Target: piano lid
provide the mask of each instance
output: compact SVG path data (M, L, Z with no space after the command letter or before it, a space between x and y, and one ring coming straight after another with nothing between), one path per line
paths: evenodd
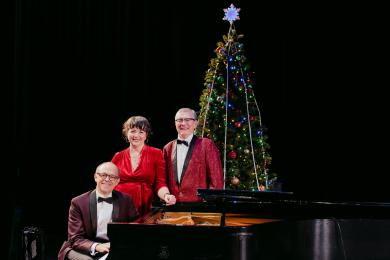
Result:
M274 215L291 215L295 216L304 215L318 218L319 217L366 217L377 218L381 217L390 218L390 203L380 202L344 201L332 201L308 200L296 197L292 192L270 191L225 190L198 189L198 195L208 203L214 203L227 212L243 211L254 212L268 212Z
M198 189L198 195L206 201L211 202L249 202L270 201L289 200L293 199L293 192L277 191L260 191L238 190L232 190L224 189L226 190L208 189Z

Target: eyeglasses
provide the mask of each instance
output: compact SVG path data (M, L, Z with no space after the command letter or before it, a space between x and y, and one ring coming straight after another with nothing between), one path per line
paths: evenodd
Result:
M107 174L108 173L95 173L98 175L103 179L105 180L108 176L109 181L110 180L111 182L111 180L115 180L119 179L119 176Z
M195 119L193 118L178 118L180 119L175 119L175 122L180 123L184 122L183 121L187 123L191 121L195 121Z

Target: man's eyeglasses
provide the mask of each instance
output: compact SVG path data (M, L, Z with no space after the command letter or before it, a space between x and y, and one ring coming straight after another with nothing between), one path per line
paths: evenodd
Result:
M107 174L105 173L95 173L98 175L103 179L105 180L108 176L109 181L110 180L111 182L111 180L115 180L119 179L119 176Z
M195 119L193 118L178 118L180 119L175 119L175 122L180 123L184 122L183 121L187 123L191 121L195 121Z

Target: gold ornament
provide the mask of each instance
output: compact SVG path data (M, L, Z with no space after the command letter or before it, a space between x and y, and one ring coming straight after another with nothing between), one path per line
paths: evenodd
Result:
M235 175L233 178L232 176L231 183L231 184L236 186L239 185L240 182L239 177L238 179Z

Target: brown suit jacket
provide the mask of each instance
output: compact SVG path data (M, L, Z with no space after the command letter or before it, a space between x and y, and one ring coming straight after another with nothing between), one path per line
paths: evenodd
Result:
M165 145L163 150L167 173L167 182L170 193L176 196L178 202L197 202L202 200L197 194L197 188L212 189L223 189L223 183L224 185L222 166L219 150L210 138L200 138L193 136L184 164L181 178L179 181L177 173L176 150L176 140L174 140Z
M89 255L91 246L95 242L108 242L99 240L96 237L97 221L97 210L96 191L92 190L80 195L72 199L69 210L68 227L68 240L64 242L58 254L58 260L64 260L68 252L72 249L81 253ZM114 190L112 193L113 201L113 207L112 218L113 222L129 222L137 218L138 214L133 204L131 197L123 193Z

